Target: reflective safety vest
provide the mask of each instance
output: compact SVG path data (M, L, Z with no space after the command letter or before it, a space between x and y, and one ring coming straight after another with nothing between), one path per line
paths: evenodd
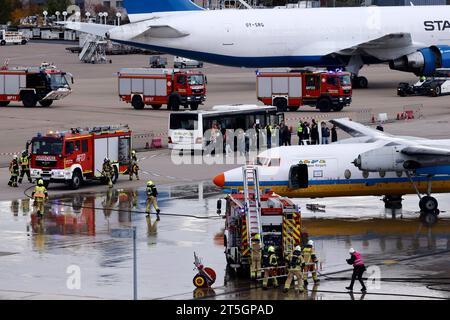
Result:
M315 254L315 250L311 247L308 247L308 246L303 249L303 258L306 265L313 265L317 262L317 258Z
M355 260L353 264L353 266L365 265L364 264L364 262L360 253L355 251L353 254L355 256Z
M29 165L29 157L27 156L23 156L20 158L20 162L21 166L25 166L28 167Z
M300 123L297 129L297 133L299 134L302 134L303 130L303 127Z
M47 191L45 187L43 186L36 186L34 190L33 195L34 200L38 201L42 201L46 198L47 194Z
M147 194L147 197L154 196L152 197L156 197L158 194L157 190L155 186L147 186L146 190Z
M269 266L272 267L277 267L278 263L277 262L277 257L275 253L271 253L269 257Z

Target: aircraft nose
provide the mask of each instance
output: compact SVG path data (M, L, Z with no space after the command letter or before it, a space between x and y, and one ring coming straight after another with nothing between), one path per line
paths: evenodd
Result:
M225 181L225 177L224 173L221 173L217 175L213 178L213 183L217 186L221 188L224 187Z

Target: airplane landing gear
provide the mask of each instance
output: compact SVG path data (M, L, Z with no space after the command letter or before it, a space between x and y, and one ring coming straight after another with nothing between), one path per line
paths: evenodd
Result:
M417 187L416 183L412 180L411 174L409 171L405 171L416 192L420 200L419 203L419 207L421 211L421 218L423 214L424 215L426 216L430 215L435 216L436 220L440 212L438 208L438 203L437 199L431 196L432 186L432 176L430 175L426 178L428 178L427 184L428 182L427 191L427 195L422 197ZM430 218L432 217L427 217Z
M429 196L425 196L420 199L419 204L421 211L428 212L435 212L438 208L438 204L437 200L433 197Z
M368 88L368 80L366 77L360 76L354 76L352 79L352 84L353 88L364 88L362 89Z

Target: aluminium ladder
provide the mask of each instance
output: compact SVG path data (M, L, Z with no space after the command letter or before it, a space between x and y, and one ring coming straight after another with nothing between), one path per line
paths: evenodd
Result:
M258 234L260 235L259 243L261 248L262 248L263 239L261 221L261 209L260 194L258 172L257 167L249 165L243 167L243 177L244 197L244 201L247 224L247 231L249 247L252 248L254 243L252 240L255 235ZM250 195L253 194L253 197Z

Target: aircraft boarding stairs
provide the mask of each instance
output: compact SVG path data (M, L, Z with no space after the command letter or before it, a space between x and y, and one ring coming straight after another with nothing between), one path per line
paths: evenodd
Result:
M248 240L249 246L251 249L256 242L252 240L256 234L260 234L259 243L262 248L263 238L261 220L261 210L260 193L258 173L257 167L248 165L243 167L243 172L244 202L246 213Z
M80 61L87 63L107 63L106 53L107 41L103 40L103 38L99 36L91 35L87 35L86 40L84 43L83 48L79 56Z

